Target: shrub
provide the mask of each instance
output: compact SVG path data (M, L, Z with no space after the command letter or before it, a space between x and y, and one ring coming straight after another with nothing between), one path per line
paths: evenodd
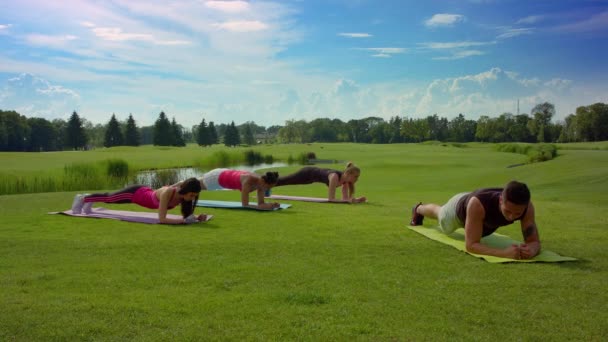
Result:
M217 151L212 154L208 159L208 163L210 167L225 167L239 163L241 161L240 154L233 153L229 153L225 151L221 150L222 151Z
M111 159L107 161L107 174L109 177L116 178L127 178L128 176L129 167L127 162L121 159Z
M309 160L308 155L307 153L301 153L298 158L297 160L299 164L304 165L305 165L309 164Z
M551 160L557 156L557 149L555 145L549 144L527 144L507 143L505 144L500 144L496 145L496 150L502 152L515 153L527 155L528 158L527 161L529 163L539 162Z
M261 153L253 150L248 150L244 152L244 156L246 164L251 166L262 163L264 159Z
M274 161L274 157L271 155L265 155L264 158L264 163L268 164L272 164Z

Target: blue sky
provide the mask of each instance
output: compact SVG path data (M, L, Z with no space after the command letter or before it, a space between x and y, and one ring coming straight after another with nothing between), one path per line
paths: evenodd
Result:
M521 113L528 113L534 105L547 101L556 105L556 121L564 118L579 106L608 101L608 0L437 0L415 1L369 0L205 1L70 0L62 1L23 0L0 2L0 110L15 110L27 116L67 119L74 110L92 123L106 123L114 112L119 120L125 120L131 112L139 125L151 125L162 110L187 128L203 119L220 123L253 121L261 125L283 124L287 120L310 120L321 117L346 120L377 116L388 119L393 116L424 117L435 113L451 119L460 113L473 120L482 115L497 116L505 112L516 113L518 98Z

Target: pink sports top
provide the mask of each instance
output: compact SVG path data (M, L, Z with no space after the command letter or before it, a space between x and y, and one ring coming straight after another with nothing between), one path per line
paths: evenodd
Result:
M244 174L248 174L251 173L247 171L233 170L228 169L224 171L219 175L218 182L220 186L227 189L242 190L242 185L241 181L240 176Z
M144 207L151 209L158 209L160 205L160 202L155 193L155 190L145 186L138 189L134 194L132 198L132 202ZM178 203L174 203L175 191L177 190L173 187L173 192L168 204L168 209L171 209L177 206Z

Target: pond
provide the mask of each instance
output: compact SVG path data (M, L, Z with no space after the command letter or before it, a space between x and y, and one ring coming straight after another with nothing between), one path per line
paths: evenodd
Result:
M190 168L179 168L165 169L141 171L134 177L133 182L135 184L140 184L149 186L155 189L167 185L174 184L182 180L192 177L198 178L203 176L206 172L212 170L203 170L196 168L188 167ZM255 171L262 169L276 168L288 166L288 164L283 162L276 162L268 164L264 163L252 166L248 165L240 165L227 167L227 168L240 170Z

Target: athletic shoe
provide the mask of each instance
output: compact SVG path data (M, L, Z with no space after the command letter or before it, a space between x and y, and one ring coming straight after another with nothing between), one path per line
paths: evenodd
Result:
M416 210L422 204L421 202L419 203L413 207L412 211L412 215L410 223L411 226L418 226L423 224L424 215L418 214Z
M76 194L78 195L75 195L74 200L72 206L72 210L73 214L81 214L84 203L84 195L80 194Z
M88 215L92 213L92 210L93 202L84 202L84 197L88 196L88 194L85 194L83 197L83 201L84 203L82 208L82 212Z

